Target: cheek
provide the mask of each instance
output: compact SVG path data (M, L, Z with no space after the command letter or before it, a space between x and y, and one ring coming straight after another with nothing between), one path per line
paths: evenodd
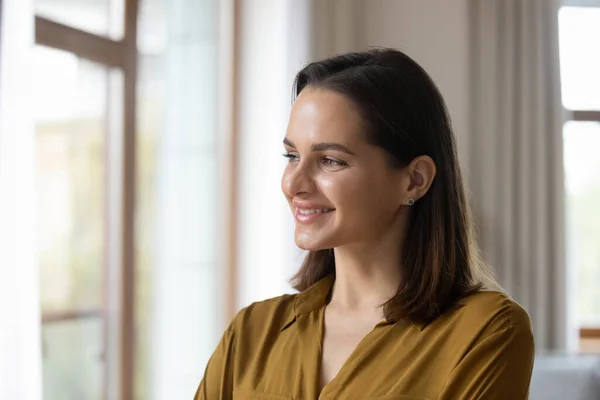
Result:
M353 175L343 176L321 180L320 184L322 191L340 212L340 216L343 216L345 223L356 220L356 223L359 219L363 223L367 220L371 221L376 219L385 218L395 210L397 201L394 197L391 183L381 179L377 179L377 175L365 173L360 175Z
M325 174L318 179L320 191L341 211L345 212L360 211L360 209L375 202L373 198L375 193L379 192L380 189L376 187L372 179L370 179L368 174L363 173L359 174L354 171L348 171L348 173L342 172Z
M348 179L341 173L334 173L330 172L321 174L317 177L316 181L319 192L337 209L340 209L345 202L347 195L352 192L352 181Z
M289 176L290 172L289 171L289 166L286 166L282 175L280 186L282 192L288 200L289 201L292 196L289 192Z

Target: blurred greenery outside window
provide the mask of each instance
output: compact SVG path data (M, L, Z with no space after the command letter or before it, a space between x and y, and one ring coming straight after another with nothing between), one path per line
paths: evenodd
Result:
M101 399L104 374L104 287L105 215L104 211L105 175L104 160L108 70L100 65L80 59L70 53L37 45L34 50L35 66L34 74L36 127L36 178L38 229L38 255L40 270L40 292L42 316L43 384L45 399Z

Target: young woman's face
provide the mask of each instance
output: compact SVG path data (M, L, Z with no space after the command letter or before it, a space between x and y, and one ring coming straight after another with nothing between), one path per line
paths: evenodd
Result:
M361 118L353 104L343 96L332 91L306 88L299 95L292 108L284 144L289 162L282 176L282 188L295 219L295 242L301 249L316 250L354 244L364 244L377 240L392 229L397 229L398 214L406 200L401 188L409 186L410 177L401 169L390 168L384 150L365 142Z

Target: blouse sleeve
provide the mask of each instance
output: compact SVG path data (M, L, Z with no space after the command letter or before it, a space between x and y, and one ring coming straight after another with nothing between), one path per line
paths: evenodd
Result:
M215 350L208 363L203 377L195 395L194 400L231 400L233 389L233 358L235 349L234 342L233 322L225 332Z
M491 334L481 341L471 349L457 366L450 376L439 398L441 400L467 400L484 399L488 400L499 399L524 400L528 398L529 387L534 360L534 342L529 322L510 326Z

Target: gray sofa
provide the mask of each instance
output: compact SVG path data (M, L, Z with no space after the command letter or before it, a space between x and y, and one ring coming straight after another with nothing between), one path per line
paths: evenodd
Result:
M530 395L530 400L600 400L600 355L547 355L536 357L531 384Z

